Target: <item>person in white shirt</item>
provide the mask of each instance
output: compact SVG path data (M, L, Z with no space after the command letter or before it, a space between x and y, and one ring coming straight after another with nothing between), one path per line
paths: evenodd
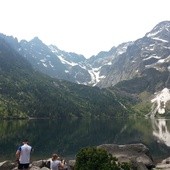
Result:
M29 168L30 160L30 156L32 149L33 148L29 145L28 144L28 140L24 140L23 143L23 145L19 146L19 147L16 152L16 156L18 161L18 169L23 169L27 170Z
M52 157L51 161L50 162L50 166L51 170L59 170L59 167L60 169L64 167L63 163L59 160L59 158L57 154L53 154Z

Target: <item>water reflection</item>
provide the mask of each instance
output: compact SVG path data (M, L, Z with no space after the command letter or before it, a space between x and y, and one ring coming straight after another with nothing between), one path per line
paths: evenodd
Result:
M80 148L88 146L94 146L99 145L105 143L126 144L131 143L143 143L148 146L153 156L158 157L163 155L167 156L169 149L169 138L168 123L162 120L138 119L104 119L102 120L78 120L72 121L50 120L40 120L0 121L0 160L11 159L15 159L15 154L16 148L20 145L22 140L25 138L29 139L30 143L34 148L35 151L32 156L33 159L44 159L49 157L54 152L56 152L60 155L66 157L74 156ZM157 138L167 142L164 142L166 145L157 142Z
M170 146L170 131L168 129L167 122L168 120L161 118L163 119L151 119L152 123L153 131L153 135L159 140L157 141L163 143L167 146Z

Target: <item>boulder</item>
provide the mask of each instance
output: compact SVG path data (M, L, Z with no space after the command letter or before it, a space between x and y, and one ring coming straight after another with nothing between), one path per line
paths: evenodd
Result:
M16 165L16 164L8 160L7 160L3 162L0 162L0 170L9 170L13 169Z
M30 170L40 170L42 168L35 166L31 166Z
M143 144L139 143L140 144L130 144L124 145L108 144L104 144L97 146L97 148L101 148L105 149L108 153L112 154L112 156L117 158L118 160L118 162L127 162L131 164L133 168L134 169L143 170L147 169L151 169L151 168L155 167L153 160L148 148Z
M75 167L76 160L69 160L68 163L68 167L71 169L69 170L74 170L74 165Z
M31 165L29 166L33 167L32 166L41 168L45 167L49 169L50 169L50 158L46 160L41 160L33 161Z
M50 170L48 169L50 168L44 167L39 170Z
M162 162L157 164L155 168L155 170L170 170L170 157L167 158L163 160L162 161Z
M38 161L34 161L32 162L32 166L40 167L40 168L44 166L45 162L44 160L40 160Z
M162 160L161 164L170 164L170 157L167 158L163 160Z
M137 164L136 170L148 170L148 169L145 165L144 163L140 162Z

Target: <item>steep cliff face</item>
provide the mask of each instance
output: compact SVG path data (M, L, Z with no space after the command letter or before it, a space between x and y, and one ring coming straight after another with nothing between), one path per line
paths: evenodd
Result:
M134 42L134 44L127 49L126 53L125 53L117 58L117 62L113 64L112 72L103 81L108 84L101 84L102 87L112 86L113 85L123 91L140 96L145 92L149 94L147 99L146 96L144 100L146 106L146 103L150 103L151 106L149 114L146 116L154 117L158 115L169 115L170 111L169 105L170 101L170 92L169 94L170 86L170 27L170 22L162 22L156 26L153 30L145 35L145 37Z
M118 83L124 80L129 80L138 77L142 76L143 72L148 69L152 68L161 72L170 71L170 21L164 21L155 26L154 28L143 37L133 42L129 42L123 43L116 47L112 47L109 51L100 51L97 55L87 59L82 55L77 54L64 51L59 49L53 45L48 46L36 37L32 40L28 42L24 40L18 42L16 38L6 36L2 35L10 44L10 45L29 61L32 64L33 68L55 78L62 79L81 84L92 86L98 86L102 88L113 86Z
M135 77L140 77L145 70L153 68L154 69L160 71L158 72L170 71L170 22L166 21L168 22L163 22L159 24L142 38L137 40L132 44L128 46L126 52L115 57L113 61L112 60L112 65L108 74L98 85L101 87L107 87L112 86L123 80L127 80L131 79Z

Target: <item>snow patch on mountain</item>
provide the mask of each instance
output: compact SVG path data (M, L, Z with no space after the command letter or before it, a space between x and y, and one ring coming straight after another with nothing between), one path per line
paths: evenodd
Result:
M47 67L47 64L43 63L42 63L44 67Z
M93 68L90 70L88 70L89 73L91 77L91 82L90 80L89 84L93 84L94 87L98 82L100 82L101 79L105 78L105 76L100 76L100 71L101 67L97 68Z
M152 108L152 110L150 114L150 117L155 117L156 113L163 114L165 114L166 109L166 105L169 100L170 102L170 89L166 88L165 87L162 91L155 93L155 97L151 100L151 103L153 103Z
M159 59L154 63L149 65L145 65L145 68L155 68L156 70L160 70L159 65L165 63L169 63L170 59L170 56L168 56L163 59L161 57L153 55L152 55L147 58L143 59L143 61L146 60L148 60L152 58L157 59ZM169 72L170 70L169 69L169 65L168 68Z
M54 67L54 65L52 65L51 61L49 61L49 65L52 67Z
M160 59L161 57L153 55L152 55L148 57L143 59L143 61L151 59L151 58Z
M164 46L163 47L163 48L168 49L170 49L170 47Z
M152 37L152 39L160 41L167 43L168 43L168 41L160 38L158 37Z
M158 34L158 33L162 31L163 30L157 30L159 31L152 32L147 35L147 37L153 37Z
M55 46L53 45L49 45L48 48L54 53L58 54L60 50Z
M66 60L61 56L58 56L59 60L60 58L61 63L73 66L79 65L77 64L78 63L70 62Z

